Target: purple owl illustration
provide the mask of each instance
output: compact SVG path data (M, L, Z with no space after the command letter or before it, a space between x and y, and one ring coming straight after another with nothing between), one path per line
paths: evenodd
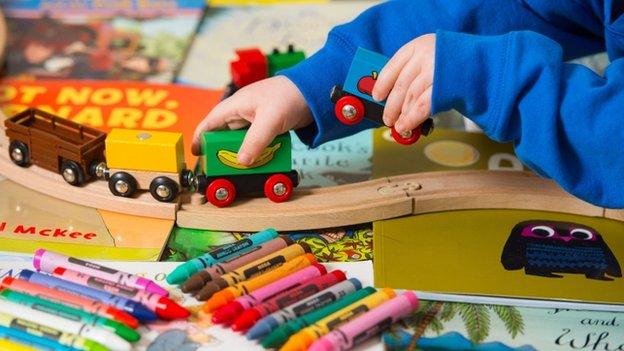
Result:
M614 280L610 277L622 277L621 268L616 258L600 234L593 228L583 225L574 223L543 220L531 220L518 223L512 230L502 252L501 262L506 270L518 270L524 268L525 274L556 278L561 278L562 276L554 273L567 273L584 274L588 279L605 280Z

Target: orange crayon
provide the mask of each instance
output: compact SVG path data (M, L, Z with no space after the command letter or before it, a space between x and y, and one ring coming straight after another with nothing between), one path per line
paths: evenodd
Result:
M216 293L204 304L203 309L206 312L211 312L240 296L245 295L277 280L287 276L295 272L307 267L316 262L316 260L312 254L308 253L297 257L287 262L277 269L273 270L249 280L241 282Z

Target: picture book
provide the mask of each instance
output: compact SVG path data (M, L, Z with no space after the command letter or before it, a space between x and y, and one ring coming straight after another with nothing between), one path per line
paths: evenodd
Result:
M181 320L168 322L162 321L139 327L141 338L132 351L166 351L177 350L192 351L225 350L264 350L259 344L248 340L242 335L222 326L212 324L211 315L200 310L202 304L189 295L185 295L177 287L168 285L165 280L168 273L172 271L180 263L148 263L115 261L97 262L112 268L143 276L154 281L169 290L169 297L187 308L192 312L192 316L187 320ZM363 286L370 286L372 282L371 267L370 262L356 262L354 263L335 263L326 265L328 270L339 269L343 270L351 277L360 279ZM0 253L0 279L6 276L16 276L23 269L32 269L32 255L27 258L19 256L15 259L10 255ZM370 341L364 349L382 350L378 339Z
M583 311L553 308L533 308L495 305L480 305L465 303L421 300L420 308L404 321L382 335L382 340L385 350L406 350L412 345L421 350L452 350L475 351L483 350L520 351L549 350L553 351L566 350L617 350L624 347L624 313L616 312Z
M36 107L64 118L108 132L114 128L138 129L182 132L184 139L186 160L188 165L194 165L195 160L190 150L194 129L220 99L221 91L173 85L139 82L115 81L51 80L28 81L7 79L0 81L0 107L6 116L11 116L29 107Z
M421 291L423 298L429 298L465 302L500 303L513 305L624 311L624 280L621 267L624 260L624 222L605 219L549 212L512 210L465 210L426 214L376 222L374 226L374 258L375 282L377 286L390 286Z
M163 82L171 82L185 55L199 23L205 4L203 0L116 1L89 1L34 0L30 1L4 1L3 5L9 34L7 48L5 76L26 79L103 79Z
M526 169L515 155L512 144L501 144L493 141L484 134L444 128L437 128L428 136L420 138L417 143L407 147L396 143L393 139L388 128L378 128L373 131L373 144L372 177L375 178L420 172L482 169L495 170L514 170L521 171ZM437 116L433 118L437 125Z
M269 53L275 48L285 50L291 43L297 50L303 50L308 57L322 47L330 30L336 25L350 21L367 8L376 5L379 1L359 0L347 0L318 3L282 2L277 4L222 7L209 7L191 46L188 56L178 77L180 82L216 89L224 88L231 80L229 72L229 62L236 58L234 50L253 47Z
M159 259L174 225L174 221L133 216L90 208L69 203L23 187L8 180L0 180L0 244L0 251L31 253L37 248L41 247L79 257L101 259L116 259L128 261L155 261Z

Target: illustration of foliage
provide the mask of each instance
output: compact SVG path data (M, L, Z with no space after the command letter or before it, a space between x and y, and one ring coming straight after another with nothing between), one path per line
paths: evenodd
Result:
M404 324L412 330L417 340L425 330L431 331L438 335L444 331L444 324L459 316L463 322L471 342L477 344L483 342L489 334L491 326L491 313L493 312L504 324L507 332L514 338L519 335L524 333L524 322L522 316L516 307L510 306L485 305L462 303L427 301L422 300L418 310L404 320ZM435 311L438 306L438 312L432 316L430 312Z
M482 343L489 334L490 326L490 319L488 306L472 304L460 304L458 307L459 313L467 330L470 340L475 343Z

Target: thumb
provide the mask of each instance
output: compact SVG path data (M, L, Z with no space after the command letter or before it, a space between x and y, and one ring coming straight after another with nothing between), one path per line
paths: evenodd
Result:
M261 114L257 115L246 134L238 154L238 162L247 166L253 163L261 153L275 138L280 132L278 119L272 118L263 118Z

